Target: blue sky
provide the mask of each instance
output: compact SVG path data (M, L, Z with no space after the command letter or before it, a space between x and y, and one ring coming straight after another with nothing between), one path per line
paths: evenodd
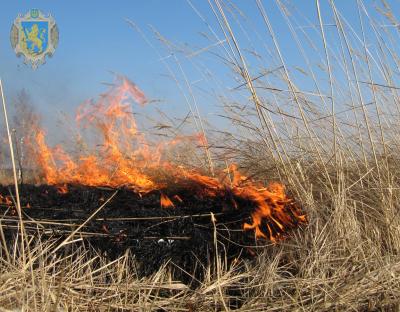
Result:
M25 89L30 93L37 109L51 128L62 112L72 115L79 104L85 99L94 97L106 88L101 82L112 82L113 77L110 71L125 75L140 86L149 98L163 101L162 109L172 115L176 114L182 116L187 113L188 106L160 58L164 57L175 72L182 77L177 64L164 46L154 38L154 34L149 26L150 24L164 36L182 47L190 46L194 51L210 44L203 34L211 32L206 25L199 17L186 0L107 1L72 1L49 0L25 1L2 0L0 14L0 76L3 80L7 98L11 102L18 90ZM22 58L16 57L10 43L9 36L11 25L18 13L25 13L32 8L39 8L44 14L51 13L56 20L61 35L55 55L35 71L23 64ZM234 87L232 76L220 60L207 53L203 53L200 63L193 65L192 59L183 59L181 64L190 83L200 81L204 74L203 68L208 68L221 84L218 91ZM257 51L263 48L258 38L269 40L255 2L243 0L233 2L246 14L248 23L253 27L254 32L250 29L248 34L242 33L239 26L232 23L237 30L237 37L246 49L249 41ZM263 1L264 5L270 17L286 60L291 66L304 63L295 47L287 28L273 1ZM207 1L191 1L221 39L223 37ZM292 1L301 14L316 22L315 1L307 0ZM351 21L355 13L354 7L355 1L342 0L336 2L340 10ZM202 114L206 115L215 110L218 101L209 94L199 105ZM142 29L155 48L150 47L142 37L127 24L126 19L130 19ZM253 74L257 76L257 66L273 67L274 63L268 64L268 58L263 59L267 64L260 64L249 56L249 62L252 66ZM320 1L323 13L327 10L327 1ZM397 2L392 2L394 12L398 11L400 6ZM202 93L212 83L202 85ZM371 8L375 1L364 1ZM204 65L201 70L196 66L200 64Z

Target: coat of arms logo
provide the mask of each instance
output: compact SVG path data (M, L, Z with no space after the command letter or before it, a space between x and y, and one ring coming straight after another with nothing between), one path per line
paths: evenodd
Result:
M29 64L35 69L41 64L45 63L45 57L47 56L51 57L54 53L58 43L59 34L57 26L53 17L49 13L46 17L39 9L32 9L24 15L19 14L14 21L11 31L11 43L14 50L18 57L24 56L24 63Z

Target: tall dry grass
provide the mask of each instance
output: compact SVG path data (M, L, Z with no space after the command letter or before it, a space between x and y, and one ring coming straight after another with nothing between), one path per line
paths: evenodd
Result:
M207 24L210 35L210 47L201 51L220 58L239 80L238 86L220 96L225 118L236 128L231 131L207 131L204 120L200 116L195 94L183 72L182 61L189 59L196 67L208 66L200 60L192 60L193 51L174 50L174 68L164 63L182 91L186 85L186 98L195 127L207 134L210 145L205 148L205 165L211 171L221 163L234 161L260 180L282 180L308 213L309 225L294 232L290 239L275 245L261 246L259 255L252 261L241 261L228 268L222 258L209 265L219 269L205 268L205 278L195 290L173 279L168 265L148 278L140 278L135 271L135 260L129 253L112 262L106 262L82 242L75 243L64 256L51 253L56 246L37 237L30 239L29 260L22 261L18 245L10 251L3 239L0 262L0 311L19 309L38 311L219 311L235 309L242 311L400 311L400 237L399 222L400 190L398 145L399 125L399 65L398 50L399 28L395 13L386 2L378 3L376 8L360 0L354 0L351 14L341 11L339 1L315 1L315 20L310 20L290 3L282 1L233 4L228 1L215 0L208 2L216 22ZM280 13L285 27L285 36L290 36L300 64L292 65L281 45L282 30L271 22L271 11ZM258 16L245 17L245 5L255 5ZM177 47L154 33L169 52ZM194 2L187 1L200 19L206 20ZM251 24L255 17L264 24L263 33ZM247 46L257 37L262 44ZM209 77L209 82L218 85L214 77Z

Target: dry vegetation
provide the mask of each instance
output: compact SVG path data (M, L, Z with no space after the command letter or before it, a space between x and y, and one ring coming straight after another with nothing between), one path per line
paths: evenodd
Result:
M219 22L224 38L212 38L213 43L225 39L219 55L241 80L241 88L219 99L224 103L225 115L237 129L232 133L216 133L210 144L211 156L207 159L217 167L219 160L236 161L259 179L284 181L307 212L310 224L294 233L289 240L273 245L259 246L260 254L252 261L239 261L231 267L226 267L224 259L216 259L205 278L195 290L172 278L167 266L149 278L139 278L135 272L135 261L128 253L114 262L108 262L96 256L81 242L76 243L63 255L55 255L53 242L35 238L25 244L25 250L20 249L20 239L10 251L3 240L0 252L0 311L19 309L31 311L224 311L236 308L240 311L400 311L400 287L400 178L398 138L399 130L399 59L396 53L399 36L398 23L389 6L383 2L376 8L354 0L353 20L349 23L332 0L322 13L317 1L315 8L316 19L305 26L296 19L302 13L278 0L274 3L255 1L266 32L260 36L266 44L267 53L242 49L243 43L235 38L237 26L246 26L242 13L229 2L215 1L209 4ZM281 13L293 42L306 67L289 67L267 11L271 5ZM193 116L199 120L195 103L190 106ZM273 71L261 68L253 72L255 65L263 64ZM167 49L176 49L176 45L169 45L161 38ZM251 67L246 57L257 60ZM257 80L257 72L267 73ZM185 57L190 51L178 51Z

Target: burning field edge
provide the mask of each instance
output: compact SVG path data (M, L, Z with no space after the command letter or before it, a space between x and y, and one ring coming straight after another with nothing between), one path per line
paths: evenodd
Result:
M301 212L294 201L281 194L270 192L277 197L268 199L268 213L259 211L259 203L253 197L243 198L228 189L222 190L211 196L204 191L200 192L197 184L183 188L167 189L154 191L144 194L136 193L128 188L121 188L113 198L74 235L86 241L102 255L110 259L117 259L129 249L140 264L140 275L146 276L155 272L169 261L182 270L176 270L174 278L183 279L188 283L193 276L201 280L201 267L207 266L215 260L215 238L220 246L218 253L229 262L236 261L240 258L251 258L255 256L260 244L263 245L268 234L273 242L283 239L290 234L290 230L305 222L305 218L298 218ZM114 189L73 185L54 186L44 185L22 185L21 190L21 200L25 230L29 233L53 238L57 237L61 241L83 223L114 193ZM18 231L18 220L13 198L9 195L1 195L0 200L0 208L2 212L2 224L7 237L15 236ZM8 194L10 187L1 187L0 194Z

